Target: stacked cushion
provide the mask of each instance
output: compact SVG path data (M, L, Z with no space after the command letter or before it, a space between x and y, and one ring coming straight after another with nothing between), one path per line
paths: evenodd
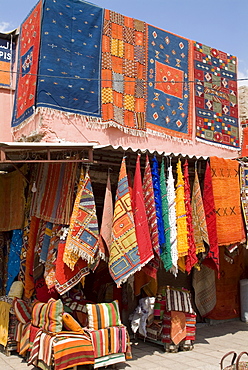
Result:
M18 321L24 324L28 323L31 319L31 314L30 309L27 303L24 301L20 299L14 299L13 304L14 311L16 318L17 316Z
M97 330L102 329L113 326L117 326L122 325L120 317L118 301L116 299L114 302L108 303L90 304L86 304L86 306L88 314L88 328L91 329Z
M62 329L63 304L61 300L56 300L52 298L46 303L38 302L33 306L32 315L32 325L38 327L42 328L47 331L52 332L60 332Z

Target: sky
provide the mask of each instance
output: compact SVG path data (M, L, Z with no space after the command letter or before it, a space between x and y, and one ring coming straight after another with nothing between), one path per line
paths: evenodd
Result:
M91 2L101 7L109 9L130 17L138 19L165 30L201 43L206 45L236 56L238 59L238 72L239 86L248 85L248 0L210 0L206 1L202 0L96 0ZM37 0L11 0L7 1L1 0L0 25L0 32L5 32L10 31L16 28L20 25L37 2Z

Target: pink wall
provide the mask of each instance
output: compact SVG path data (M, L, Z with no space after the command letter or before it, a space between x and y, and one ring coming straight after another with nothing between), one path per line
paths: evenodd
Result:
M11 119L13 104L13 99L14 91L8 88L6 88L0 87L0 141L13 141L12 137L11 128Z
M147 149L161 151L167 153L179 153L191 155L216 156L226 158L236 158L240 153L236 150L231 150L200 142L193 139L192 143L187 143L180 141L163 138L157 136L149 135L146 137L135 136L123 133L121 130L112 127L106 128L102 127L98 124L89 124L81 117L56 111L51 111L44 108L41 113L37 113L35 119L32 119L14 133L15 140L25 139L37 135L42 135L42 141L49 142L79 142L77 143L97 142L101 145L108 145L130 147L133 149ZM194 131L193 136L194 139Z

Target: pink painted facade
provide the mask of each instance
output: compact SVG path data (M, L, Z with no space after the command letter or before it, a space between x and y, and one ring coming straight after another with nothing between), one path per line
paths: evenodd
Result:
M0 88L0 140L4 142L14 141L13 140L11 130L11 118L12 114L13 102L14 90L4 87Z

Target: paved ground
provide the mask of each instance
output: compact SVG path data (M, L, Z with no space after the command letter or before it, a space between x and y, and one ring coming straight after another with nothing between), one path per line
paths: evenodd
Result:
M197 334L194 349L188 352L168 353L164 352L163 347L149 342L137 341L133 341L132 349L133 355L133 359L125 363L116 365L116 368L122 370L147 370L187 370L191 369L211 370L220 369L220 361L223 355L232 349L238 353L242 351L248 351L248 324L238 321L231 321L225 323L211 326L203 325L197 327ZM37 369L29 365L20 357L12 354L9 358L0 352L0 370L34 370ZM225 365L229 365L229 361L226 361ZM80 370L85 368L80 366Z

